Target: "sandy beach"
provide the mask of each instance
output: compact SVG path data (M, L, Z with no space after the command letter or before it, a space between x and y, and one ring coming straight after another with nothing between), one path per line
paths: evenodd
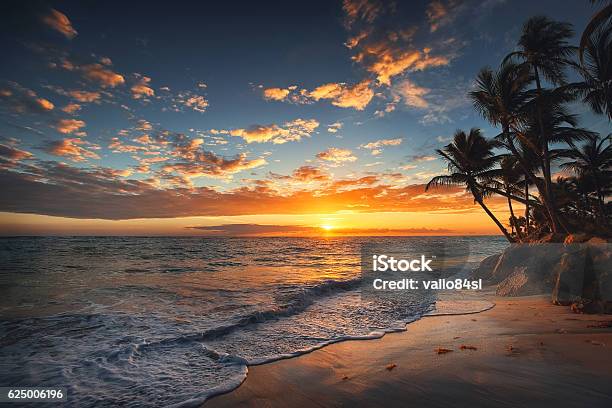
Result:
M406 332L389 334L380 339L365 341L348 341L331 345L300 357L249 368L248 377L240 387L230 393L214 397L205 404L205 408L243 406L259 407L414 406L424 407L479 406L514 407L521 406L612 407L612 352L612 330L609 316L573 314L569 308L551 305L549 296L535 296L512 298L489 297L496 307L478 314L427 317L408 325ZM451 351L438 354L439 347Z

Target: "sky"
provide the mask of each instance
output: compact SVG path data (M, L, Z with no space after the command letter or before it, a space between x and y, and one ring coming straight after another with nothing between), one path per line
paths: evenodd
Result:
M497 228L461 188L424 192L424 185L434 175L445 174L445 165L434 152L448 143L456 129L481 128L488 138L500 133L477 115L466 96L478 71L485 66L495 67L514 48L524 21L535 14L570 22L579 34L595 10L587 1L434 0L402 2L366 0L279 2L144 2L5 2L0 11L0 44L4 53L0 78L0 235L211 235L300 235L340 233L362 235L497 234ZM577 106L581 126L603 133L610 124ZM508 217L503 199L492 199L489 203L503 221Z

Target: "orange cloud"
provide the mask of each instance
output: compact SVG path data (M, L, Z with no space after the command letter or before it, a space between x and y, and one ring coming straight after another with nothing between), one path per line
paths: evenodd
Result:
M327 129L328 132L331 133L337 133L343 127L343 123L341 122L336 122L331 124L330 124Z
M449 0L445 3L440 0L432 0L426 12L430 26L430 32L436 32L439 28L452 22L456 17L460 3L456 0Z
M412 49L404 50L396 47L391 43L383 42L366 45L362 51L352 58L357 62L360 62L365 64L368 71L376 75L378 82L385 85L390 85L392 78L407 71L417 71L432 67L447 65L451 61L445 56L430 56L431 49L426 48L421 51Z
M95 92L76 90L75 90L68 92L69 97L70 96L79 102L86 103L94 102L98 100L100 100L99 99L101 95L99 92Z
M85 65L80 68L85 78L98 83L103 87L114 87L125 83L124 77L121 75L114 72L100 64L93 64Z
M346 47L350 49L354 48L359 45L360 42L366 38L367 38L368 34L369 34L368 31L362 31L360 32L354 36L349 38L345 44Z
M292 175L292 179L302 182L318 182L327 181L331 178L329 174L314 166L301 166L293 171Z
M302 104L306 104L321 100L331 100L331 103L335 106L346 108L353 108L357 110L363 110L369 103L374 96L374 92L371 88L372 81L368 80L364 80L352 86L345 83L328 83L319 86L310 91L303 89L298 90L296 85L286 88L265 88L263 94L265 99L270 100L284 101L292 103Z
M394 86L393 90L403 99L405 104L408 106L424 109L430 105L424 97L430 93L430 89L418 86L409 80L407 79L395 86Z
M343 149L332 147L324 151L317 154L316 157L322 160L332 162L337 164L347 162L353 162L358 159L353 155L351 150L347 149Z
M17 148L13 146L4 144L0 144L0 169L8 169L16 166L19 161L26 159L32 158L33 156L31 153Z
M11 211L81 218L119 219L264 214L329 214L341 211L364 212L472 212L481 213L473 198L461 188L450 188L426 194L423 184L399 185L369 184L373 180L359 179L351 186L345 185L340 188L332 186L314 191L296 191L289 194L280 194L270 189L263 183L251 188L242 187L232 191L222 192L206 187L179 188L163 189L152 180L146 182L134 179L126 179L103 168L87 169L78 168L55 162L41 161L32 166L0 170L0 189L7 194L0 195L0 211ZM215 173L215 168L241 167L246 159L242 156L235 158L237 164L227 165L222 158L214 156L207 171ZM503 199L491 198L491 204L504 205Z
M187 229L196 230L207 236L243 237L256 236L318 236L322 235L322 228L317 226L295 225L253 224L223 224L221 225L191 226L186 227ZM431 235L446 234L456 232L451 229L445 228L355 228L337 227L330 231L325 231L324 235L347 236L363 235L372 236L393 236L422 234Z
M378 155L382 152L382 148L386 146L399 146L402 142L402 138L397 138L395 139L381 139L376 141L361 145L362 148L370 150L372 155Z
M192 160L188 162L179 162L163 166L162 171L168 173L177 173L179 176L187 178L206 177L218 177L225 178L241 171L255 168L267 164L264 158L248 160L245 153L239 154L232 158L226 158L216 155L212 152L204 151L198 151L193 154Z
M62 111L67 112L65 113L73 114L81 109L81 105L74 103L70 103L62 108Z
M78 33L73 27L70 21L66 15L54 9L51 9L48 15L43 16L42 21L48 26L64 35L66 38L71 39L75 37Z
M80 120L72 119L59 119L56 124L55 127L57 131L63 134L70 134L80 129L86 125L84 121Z
M108 148L114 153L134 153L147 151L147 148L143 146L137 146L124 144L119 138L113 137L110 141Z
M371 24L379 15L382 9L380 2L371 0L343 0L343 9L346 15L346 23L350 28L356 21L360 20Z
M307 93L307 96L317 101L323 99L330 99L335 106L346 108L353 108L357 110L363 110L369 103L374 96L374 92L370 87L371 81L365 80L351 87L343 83L330 83L322 85Z
M47 153L59 156L64 156L76 162L82 162L88 159L100 159L100 157L94 152L84 147L82 145L97 147L79 138L67 138L59 141L48 142L44 149Z
M171 101L170 109L176 112L183 112L186 108L203 114L209 106L209 102L205 96L189 91L182 91L175 95L167 94L162 94L162 98ZM166 87L159 88L167 92L171 91ZM205 89L205 87L198 87L201 89Z
M241 137L248 143L258 143L271 142L275 144L282 144L291 141L298 141L305 137L310 137L313 132L318 128L319 122L313 119L303 119L299 118L285 123L282 127L276 124L264 125L254 125L248 128L240 128L227 131L232 136Z
M8 105L9 109L19 113L45 113L54 109L54 104L45 98L39 97L35 91L23 87L15 82L7 82L6 85L0 88L0 101Z
M154 96L155 94L154 90L149 86L150 81L151 83L151 78L137 74L136 73L137 83L131 87L132 97L135 99L140 99Z
M283 100L288 96L291 91L289 89L277 88L266 88L268 89L264 89L263 94L264 98L268 100L274 100L279 101Z
M145 134L146 135L143 135L134 139L135 142L143 144L154 144L154 142L149 135Z
M193 138L186 141L182 140L175 142L174 147L172 154L177 157L184 159L195 159L199 151L200 147L205 141L201 138Z
M409 159L415 162L424 162L437 160L437 157L433 156L425 155L412 155L414 156L410 156Z
M192 95L188 97L184 100L185 106L186 106L196 111L201 112L205 112L206 108L210 105L209 104L205 97L200 95Z
M439 25L439 21L449 13L446 8L442 2L437 0L435 0L430 3L428 8L426 12L430 23L430 31L434 32L438 29Z
M140 120L138 120L138 124L136 128L137 130L146 131L151 130L152 128L152 124L146 120L142 119Z
M374 74L379 84L390 86L392 78L410 71L415 71L448 64L450 59L444 56L432 56L430 48L419 49L413 45L413 39L418 27L414 26L406 28L395 28L391 18L388 23L382 24L373 23L376 18L384 12L390 15L395 13L397 4L383 7L378 1L354 0L343 3L347 22L347 28L352 32L345 45L357 53L351 58L356 62L364 66L367 71ZM352 26L357 20L361 23L355 27Z
M83 65L76 65L67 59L63 59L60 66L69 71L79 71L83 77L89 81L98 83L102 88L113 88L126 82L123 76L114 72L106 66L99 63L95 63Z

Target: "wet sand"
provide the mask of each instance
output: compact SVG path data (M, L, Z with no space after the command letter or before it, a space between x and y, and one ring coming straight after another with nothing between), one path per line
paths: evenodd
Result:
M429 407L485 406L506 407L528 406L533 407L612 407L612 328L589 327L612 321L612 316L574 314L566 307L552 305L548 296L505 298L490 296L490 300L497 304L494 308L478 314L426 317L407 326L406 332L388 334L381 339L337 343L299 357L250 368L246 381L233 392L215 397L205 403L205 408L242 406L253 407L336 407L340 406ZM438 354L438 347L453 351ZM461 349L462 344L476 349Z

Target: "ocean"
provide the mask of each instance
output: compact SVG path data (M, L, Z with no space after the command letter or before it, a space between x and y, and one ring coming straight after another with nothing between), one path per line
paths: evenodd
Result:
M0 383L4 386L67 387L68 406L89 407L191 406L201 404L212 395L233 389L246 378L249 366L298 355L337 341L380 337L387 332L405 330L406 324L438 309L436 295L404 292L383 301L361 294L360 256L363 245L401 245L421 253L441 247L460 249L464 274L486 256L502 251L508 245L502 237L384 237L290 238L134 237L0 237ZM453 312L453 302L445 302L444 313Z

